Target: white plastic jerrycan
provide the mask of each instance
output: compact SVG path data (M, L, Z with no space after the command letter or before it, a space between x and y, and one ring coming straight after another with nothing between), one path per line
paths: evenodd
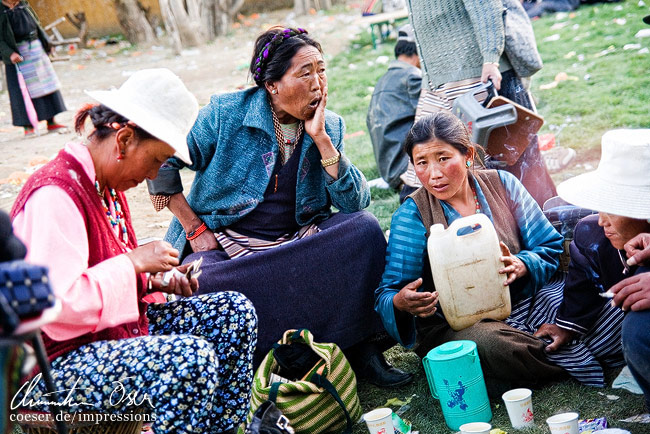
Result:
M509 287L504 285L507 276L497 271L505 265L500 260L501 252L497 235L491 220L484 214L476 214L466 217L458 218L446 229L440 224L432 225L428 241L428 251L435 287L439 295L439 302L448 324L455 330L460 330L470 326L482 319L487 318L502 320L510 316L511 306Z

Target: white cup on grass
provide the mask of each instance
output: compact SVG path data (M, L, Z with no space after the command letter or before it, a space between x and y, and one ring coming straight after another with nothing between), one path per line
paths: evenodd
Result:
M460 434L489 434L492 427L489 423L481 422L470 422L472 423L467 423L460 426Z
M503 400L513 428L517 429L535 426L534 425L534 420L532 402L532 393L531 389L521 388L509 390L501 396Z
M566 412L568 413L563 413L552 416L546 419L548 425L552 434L579 434L578 425L578 413L572 412Z
M366 423L369 430L370 434L394 434L394 426L392 420L392 410L389 408L380 408L371 411L363 415L363 418Z

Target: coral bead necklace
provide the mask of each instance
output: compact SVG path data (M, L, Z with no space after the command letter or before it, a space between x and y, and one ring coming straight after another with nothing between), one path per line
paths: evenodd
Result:
M473 197L475 204L475 213L477 214L481 213L480 204L475 188L472 186L471 185L472 194L473 192Z
M110 207L110 203L107 203L107 199L101 189L98 181L96 179L95 185L98 194L101 199L105 214L114 231L115 231L119 240L126 246L128 243L128 235L125 220L125 218L120 205L117 199L117 195L114 189L109 189L109 192L112 203L112 207Z

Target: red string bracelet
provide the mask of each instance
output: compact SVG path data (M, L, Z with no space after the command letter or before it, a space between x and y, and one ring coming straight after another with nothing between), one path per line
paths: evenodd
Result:
M207 226L205 222L201 222L203 223L196 229L187 234L186 235L186 239L190 241L195 239L203 233L207 228Z

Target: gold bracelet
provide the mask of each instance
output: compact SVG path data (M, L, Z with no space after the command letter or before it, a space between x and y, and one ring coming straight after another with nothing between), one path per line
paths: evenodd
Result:
M324 168L327 167L331 166L338 163L340 160L340 153L337 153L337 155L333 157L326 159L321 159L321 163Z
M487 64L493 65L497 67L498 69L499 67L500 66L498 62L484 62L484 65Z

